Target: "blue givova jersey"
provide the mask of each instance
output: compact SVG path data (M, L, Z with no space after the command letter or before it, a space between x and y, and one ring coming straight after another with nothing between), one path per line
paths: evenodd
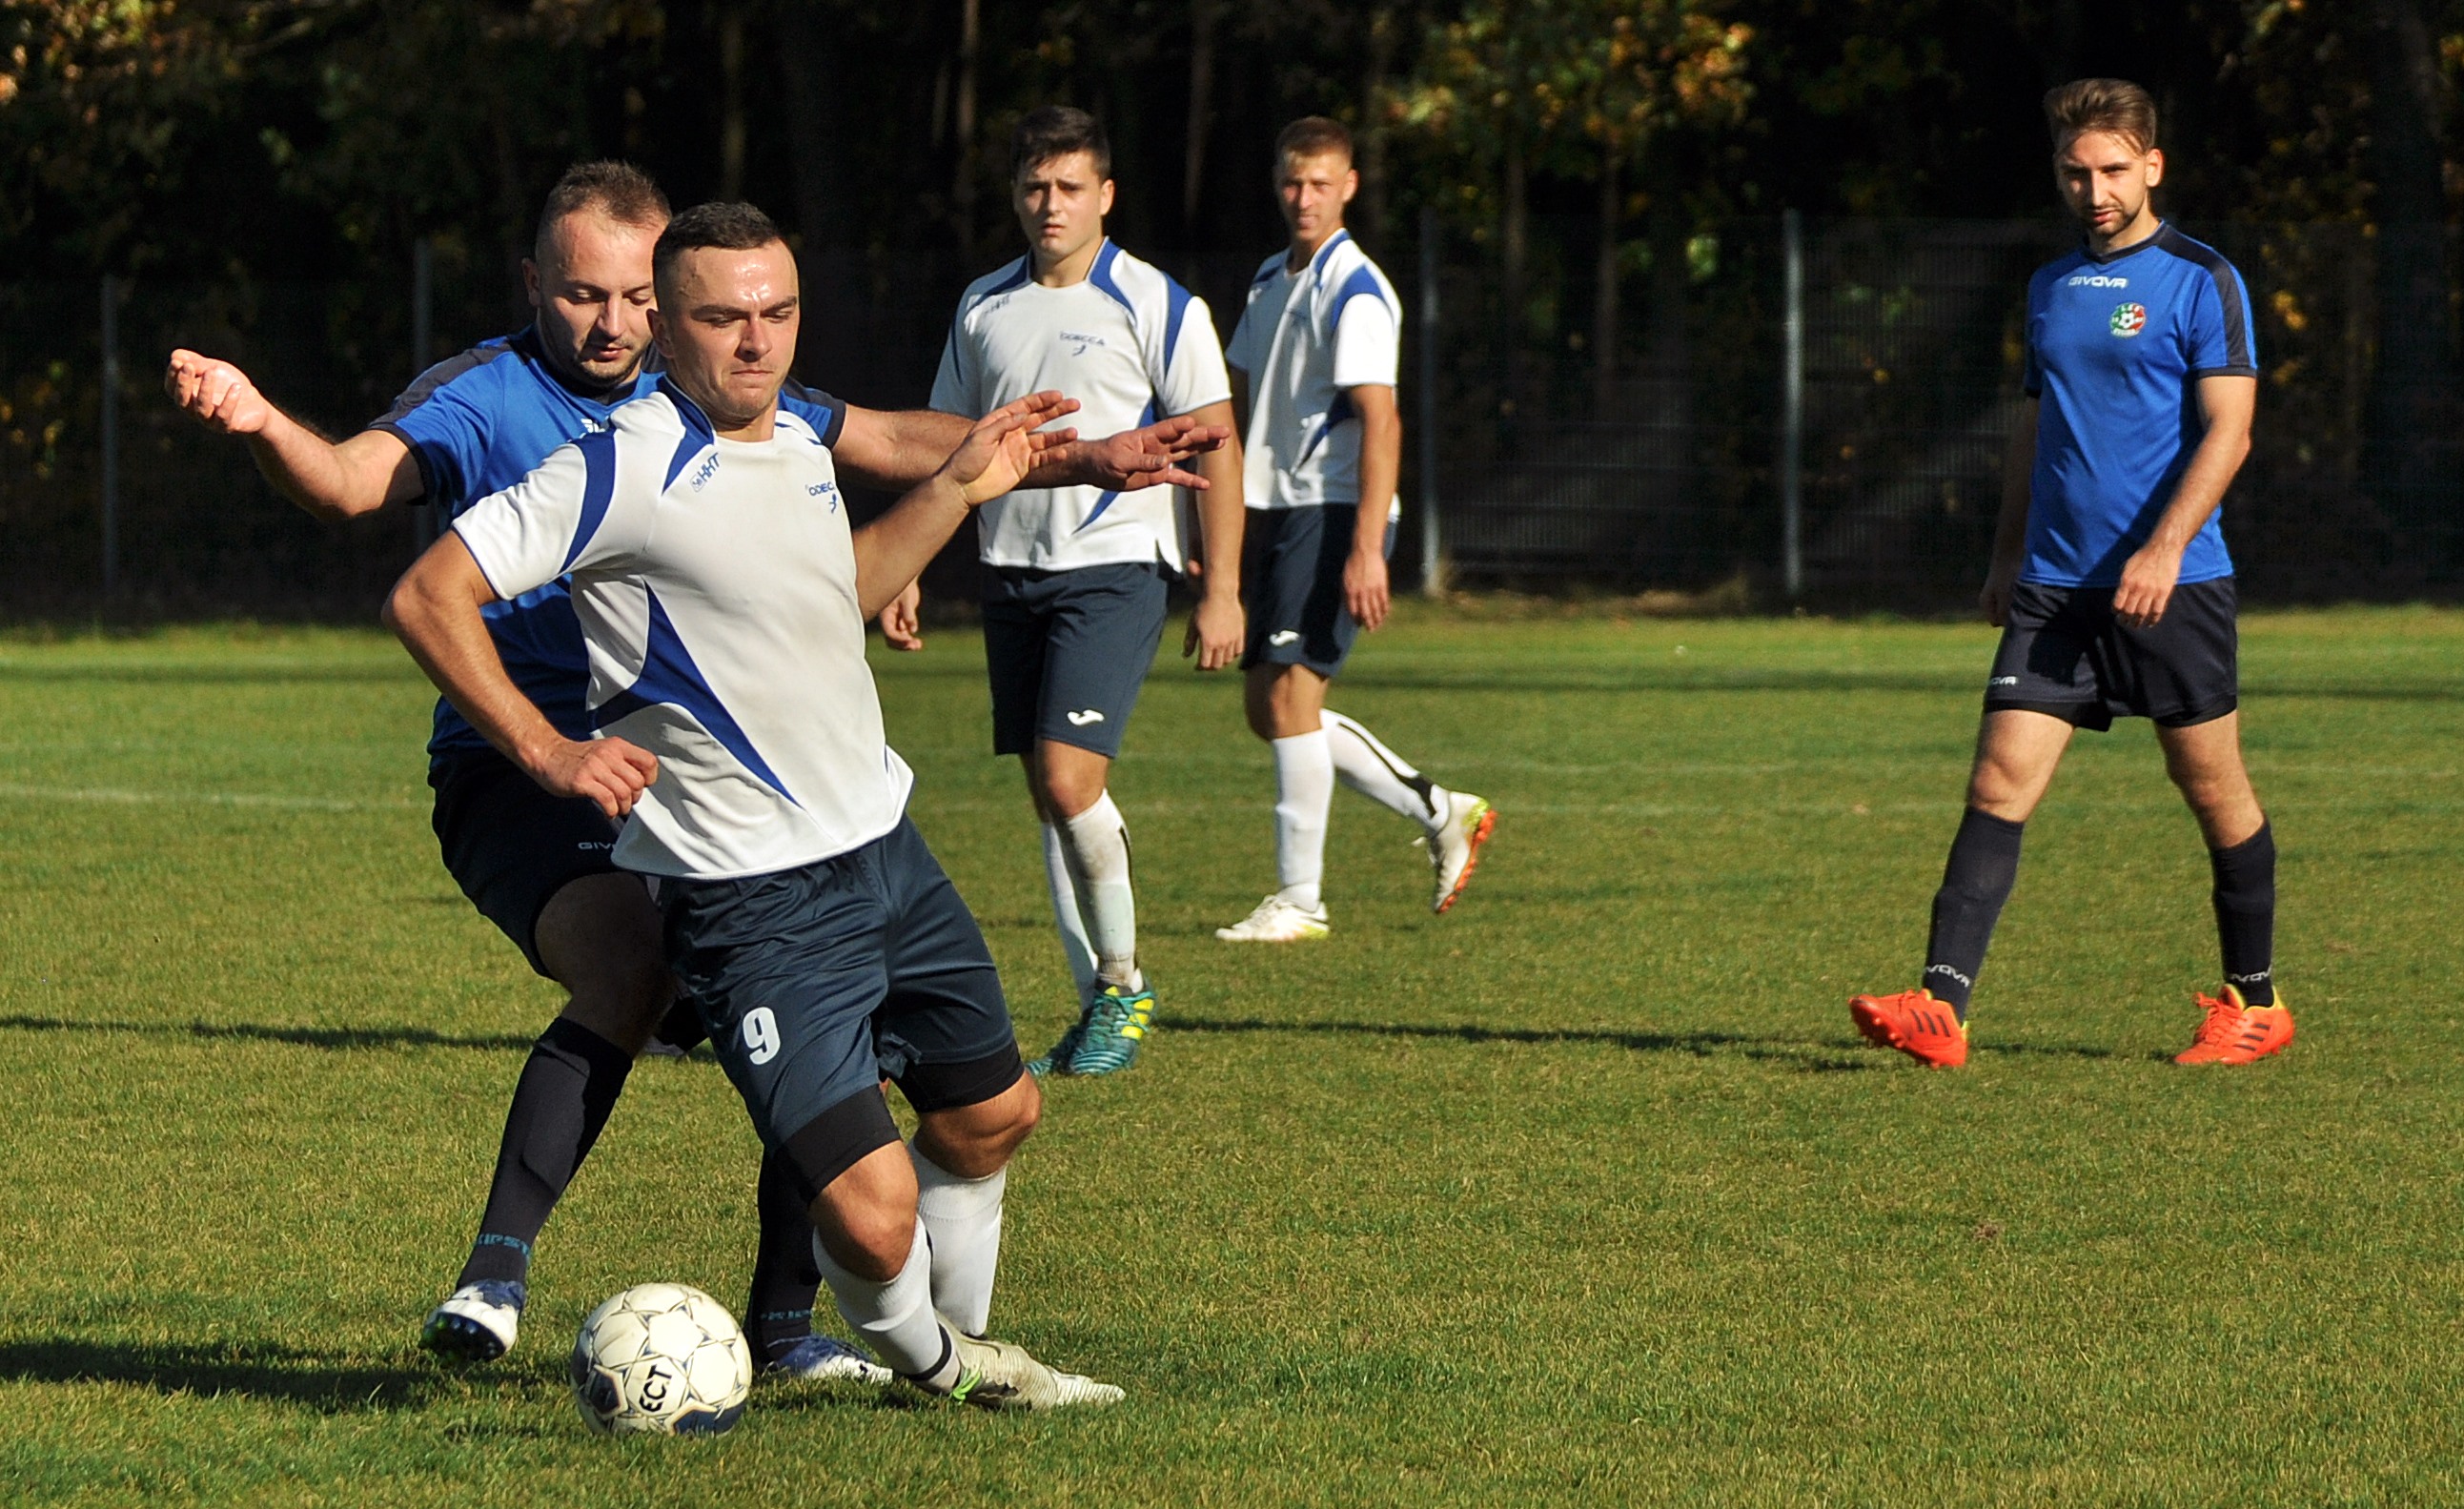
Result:
M480 500L525 478L560 448L585 435L607 430L613 410L655 389L656 352L632 381L605 394L585 394L564 385L545 360L535 326L515 334L484 342L425 371L371 427L394 433L408 447L421 473L426 502L444 510L439 528ZM564 736L577 740L593 736L586 705L588 670L583 639L563 578L482 610L508 676ZM827 444L836 443L845 409L835 398L788 384L780 404L807 420ZM431 756L490 747L448 702L438 700L429 748Z
M2241 277L2221 254L2165 224L2148 239L2101 257L2082 249L2039 269L2030 280L2026 332L2025 391L2041 401L2022 581L2062 587L2115 587L2129 557L2150 538L2205 431L2196 386L2205 376L2256 376L2251 303ZM2185 551L2179 581L2187 584L2233 574L2217 510Z

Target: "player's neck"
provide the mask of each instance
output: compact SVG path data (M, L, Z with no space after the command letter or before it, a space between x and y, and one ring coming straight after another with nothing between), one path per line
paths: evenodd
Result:
M1287 257L1287 272L1297 273L1309 265L1328 242L1346 229L1338 220L1314 239L1307 240L1297 235L1292 238Z
M2108 234L2101 235L2091 229L2087 233L2086 244L2092 255L2101 258L2111 257L2115 253L2133 248L2153 237L2161 227L2161 219L2149 202L2128 222Z
M1083 246L1062 257L1048 260L1041 251L1030 251L1033 282L1047 288L1061 288L1072 286L1086 280L1107 238L1100 233Z
M695 389L689 378L671 368L665 377L674 393L691 403L709 423L715 437L735 442L762 443L773 438L778 406L776 392L756 415L745 417L727 413Z

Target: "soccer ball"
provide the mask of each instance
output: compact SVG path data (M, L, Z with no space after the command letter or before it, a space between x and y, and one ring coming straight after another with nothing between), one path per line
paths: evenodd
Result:
M632 1287L604 1301L582 1323L567 1367L578 1409L596 1433L719 1433L735 1425L749 1392L753 1372L750 1349L729 1311L705 1293L686 1285L651 1283Z

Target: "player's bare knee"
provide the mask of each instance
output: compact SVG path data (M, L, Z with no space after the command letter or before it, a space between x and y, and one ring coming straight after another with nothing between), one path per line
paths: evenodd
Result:
M861 1279L886 1283L899 1276L913 1250L916 1211L912 1196L902 1210L896 1202L888 1200L832 1201L826 1213L817 1211L814 1225L824 1249L834 1261Z
M920 1120L917 1142L920 1150L945 1169L963 1178L985 1178L1004 1167L1040 1122L1044 1103L1039 1082L1023 1072L1009 1089L990 1099L964 1106L926 1113Z

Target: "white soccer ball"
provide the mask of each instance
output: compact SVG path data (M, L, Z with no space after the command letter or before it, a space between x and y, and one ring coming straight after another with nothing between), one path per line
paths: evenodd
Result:
M584 1421L598 1433L715 1434L729 1430L737 1420L750 1389L754 1370L749 1347L729 1310L706 1294L684 1284L652 1283L631 1287L602 1303L582 1324L567 1366L578 1408Z

